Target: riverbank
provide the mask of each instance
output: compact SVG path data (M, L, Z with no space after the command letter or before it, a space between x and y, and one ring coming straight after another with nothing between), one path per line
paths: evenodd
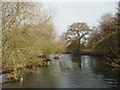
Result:
M23 70L24 69L29 69L27 70L38 68L44 66L48 66L49 62L54 61L52 60L53 58L55 61L56 58L54 54L52 58L52 59L45 59L44 57L37 56L41 59L42 59L42 63L41 61L39 62L29 64L25 66L16 68L15 70L11 69L8 68L7 70L5 69L2 70L1 74L9 74L9 76L13 76L15 75L10 75L14 73L14 72L18 72ZM91 56L95 57L93 56L98 57L102 57L102 58L106 56L99 53L91 52L84 52L86 51L82 52L78 55L82 56L85 55ZM14 78L13 80L9 79L11 80L9 81L14 81ZM73 56L75 55L70 54ZM10 78L12 77L8 77ZM57 56L57 58L58 58L58 57ZM18 79L17 78L17 80L18 80ZM43 59L43 58L44 58L44 59Z
M36 63L36 66L35 64L27 65L23 67L16 68L16 72L17 71L25 68L27 69L31 69L37 67L44 66L48 65L45 63L45 60L44 62L39 64L40 63ZM4 74L14 72L15 70L11 69L7 68L9 69L5 69L3 68L0 73L0 74Z
M87 50L83 50L85 51L79 51L81 52L76 54L79 55L84 55L97 56L104 56L115 57L110 53L106 53L95 51ZM62 54L73 54L75 53L69 52L65 52Z
M80 57L78 56L74 57L73 55L69 54L63 54L59 55L59 60L54 60L50 66L46 67L41 67L36 69L36 68L29 71L22 71L21 75L23 78L24 79L22 83L21 82L9 83L4 83L2 84L3 88L118 88L119 86L119 75L117 70L112 70L112 68L103 62L106 60L106 59L102 57L92 56L87 55L83 55ZM53 55L50 56L53 57Z
M45 58L40 58L40 60L39 62L36 62L28 64L24 66L16 67L12 69L11 70L8 66L7 68L4 66L2 66L1 70L0 75L6 74L7 76L6 77L8 81L5 81L5 83L8 82L18 81L22 79L18 77L19 72L22 72L24 70L30 70L41 67L46 66L48 66L52 60L50 59ZM42 62L41 60L42 59Z
M36 57L38 57L38 58L42 59L42 61L34 63L28 64L28 65L16 68L16 70L17 71L25 68L28 69L30 69L43 66L47 66L48 61L53 61L49 59L47 59L45 60L46 57L44 55L44 57L40 55ZM110 54L108 55L110 56L106 55L108 54L104 54L99 52L87 50L86 51L82 51L78 54L76 55L86 55L93 56L106 57L108 56L108 57L113 58L115 57ZM6 70L4 67L4 65L0 67L0 74L3 74L10 73L14 71L16 71L14 69L7 68ZM70 52L64 52L66 53L62 53L65 54L73 54ZM53 57L54 60L56 57ZM57 59L59 59L58 56Z
M107 64L111 66L115 69L120 70L120 56L117 56L110 52L104 53L106 52L102 53L104 52L100 52L93 50L95 51L89 50L83 50L85 51L80 51L80 53L78 54L74 54L75 55L80 55L80 56L84 55L95 56L99 57L103 57L107 59L106 62ZM71 52L66 52L63 54L72 54Z

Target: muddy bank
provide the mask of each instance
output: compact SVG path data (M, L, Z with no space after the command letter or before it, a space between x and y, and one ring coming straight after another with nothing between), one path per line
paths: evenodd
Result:
M1 70L0 77L1 78L0 83L5 83L12 82L16 82L21 81L22 77L20 77L16 74L13 73L16 72L22 72L22 70L28 70L37 68L47 66L51 64L51 61L54 61L51 59L43 59L43 62L41 63L35 63L24 66L25 67L20 67L16 69L4 69L4 67L1 68L4 70ZM3 81L2 78L5 78Z

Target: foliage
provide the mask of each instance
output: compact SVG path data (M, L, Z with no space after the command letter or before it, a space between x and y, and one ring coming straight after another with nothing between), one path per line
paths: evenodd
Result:
M109 64L115 67L117 66L118 67L120 63L120 42L119 44L120 36L120 12L119 8L120 8L118 4L118 12L117 11L116 16L114 16L110 13L108 13L102 16L100 21L99 24L99 26L95 29L100 32L96 33L93 33L91 39L90 37L89 41L93 49L94 50L96 50L102 53L105 53L103 54L109 56L108 58L107 56ZM115 58L110 58L110 57L114 57ZM120 2L117 3L119 4Z
M44 53L47 55L51 54L53 50L52 49L53 43L52 43L55 38L54 27L53 23L52 22L52 17L50 13L51 12L46 12L46 9L44 9L44 5L41 3L23 2L3 2L1 3L2 9L2 49L2 57L3 69L7 70L8 69L16 70L21 67L24 67L28 65L42 63L44 62L36 57L36 55L40 53Z
M55 46L54 45L55 51L55 53L60 54L64 52L65 52L66 46L66 44L63 39L59 39L57 40L56 40L54 44Z

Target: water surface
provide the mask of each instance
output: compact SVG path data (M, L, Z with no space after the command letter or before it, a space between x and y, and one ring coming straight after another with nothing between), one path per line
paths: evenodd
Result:
M104 63L105 61L105 59L101 57L89 56L85 55L79 56L74 56L70 54L61 54L59 60L55 60L51 62L53 63L47 67L43 67L35 69L34 70L33 72L23 72L22 75L24 79L23 83L17 82L19 83L6 83L2 84L4 89L4 87L15 88L115 88L113 87L117 88L120 87L120 76L119 72L115 70L112 70L112 68ZM53 55L51 55L51 58L53 58Z

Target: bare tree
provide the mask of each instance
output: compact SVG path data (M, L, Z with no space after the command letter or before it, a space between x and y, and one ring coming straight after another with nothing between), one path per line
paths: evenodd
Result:
M2 54L2 61L4 69L5 70L10 69L8 70L12 69L16 71L18 67L24 67L31 64L36 63L43 63L42 60L37 59L36 54L38 54L42 52L48 52L49 48L54 44L48 44L48 42L52 43L55 38L54 30L54 26L52 22L52 18L51 14L45 11L47 9L45 8L44 10L43 4L39 3L25 2L3 2L1 3L2 9ZM43 41L47 43L44 45L43 42ZM44 47L45 49L43 49L43 46L46 46ZM46 48L48 50L45 50Z
M80 45L84 45L86 43L91 31L92 31L89 26L85 23L81 22L83 23L77 22L75 23L74 23L68 27L68 28L67 32L63 34L63 36L66 41L66 43L67 41L69 45L73 43L74 45L73 41L76 41L77 45L76 47L78 47L77 52L78 53L80 53Z

